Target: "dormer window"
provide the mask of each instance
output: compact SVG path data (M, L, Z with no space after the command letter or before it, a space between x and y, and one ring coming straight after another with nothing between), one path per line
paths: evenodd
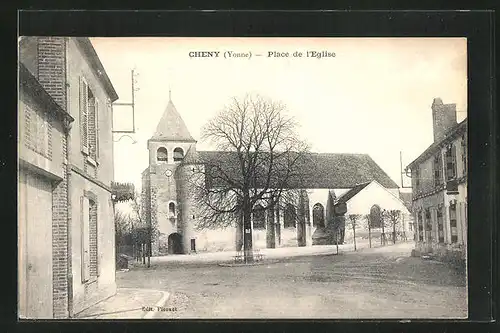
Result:
M166 163L168 159L168 156L167 149L163 147L159 147L157 151L157 161L159 162Z
M178 148L175 148L173 153L174 159L175 162L180 161L184 158L184 152L182 148L176 147Z

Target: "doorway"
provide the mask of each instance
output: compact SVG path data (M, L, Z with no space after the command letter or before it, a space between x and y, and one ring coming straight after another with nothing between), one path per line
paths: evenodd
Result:
M168 254L183 254L182 237L179 233L173 233L168 236Z
M19 317L24 318L46 319L53 318L53 283L52 260L52 185L50 181L38 174L21 171L19 177L19 211L18 228L19 242L18 246L19 256Z

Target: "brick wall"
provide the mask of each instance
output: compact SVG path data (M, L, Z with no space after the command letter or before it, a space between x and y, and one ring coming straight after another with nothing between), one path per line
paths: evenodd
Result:
M68 176L66 171L67 166L64 161L62 166L65 170L63 180L53 189L53 201L52 205L53 215L53 222L52 226L53 234L53 242L52 246L53 252L53 308L54 318L63 318L68 317L68 271L69 267L68 258L68 235L67 231L68 215ZM57 152L62 154L67 157L67 141L65 135L62 136L63 152Z
M66 58L65 37L38 37L38 80L44 88L60 106L64 110L66 110L66 77L65 73L66 65Z
M62 145L62 151L52 151L52 118L48 123L48 153L50 157L53 154L62 154L62 164L64 179L53 189L53 201L52 205L53 213L53 222L52 226L53 234L53 241L52 245L53 253L53 306L54 318L63 318L68 317L68 275L70 267L68 260L68 239L67 226L69 222L68 209L68 169L67 162L68 152L67 139L65 135L61 135ZM38 55L37 70L38 81L61 108L66 111L66 45L64 37L38 37L37 50Z

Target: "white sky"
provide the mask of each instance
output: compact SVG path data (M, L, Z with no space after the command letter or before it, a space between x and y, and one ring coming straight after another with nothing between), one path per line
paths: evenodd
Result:
M136 134L132 135L137 143L125 137L114 144L115 170L115 181L133 182L140 188L141 173L148 165L147 140L152 136L168 102L168 90L172 88L172 100L194 138L199 140L201 127L234 96L241 96L249 92L256 92L286 103L290 112L301 124L300 135L309 142L314 152L351 153L367 153L400 185L400 167L399 152L403 151L403 165L408 164L432 143L432 120L430 107L434 97L441 97L444 103L457 103L458 122L466 117L467 103L467 71L466 38L228 38L90 38L120 98L119 102L131 102L131 69L135 67L137 74L136 111L135 116ZM252 52L252 58L189 58L189 51L221 51ZM292 58L292 52L310 50L335 52L335 58ZM116 129L130 128L131 114L115 111ZM290 52L290 58L266 58L268 51ZM211 149L200 140L197 146L198 150ZM115 141L121 137L115 134Z

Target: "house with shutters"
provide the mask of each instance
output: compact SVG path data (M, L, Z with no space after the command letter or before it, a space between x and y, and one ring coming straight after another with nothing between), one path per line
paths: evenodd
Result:
M19 167L18 194L18 317L32 319L67 318L116 293L114 239L114 208L111 186L114 177L111 103L119 99L89 39L68 37L20 37L19 45L18 163Z
M196 229L200 216L191 184L200 172L198 168L212 167L238 178L238 162L235 152L225 151L199 151L196 146L197 142L191 135L179 112L170 98L154 133L148 141L149 164L142 174L142 210L144 214L144 220L151 224L153 230L152 241L152 255L178 254L205 251L210 252L241 249L243 236L242 229L236 222L236 228ZM301 177L300 184L286 184L291 188L298 190L300 194L295 202L282 202L272 209L257 209L252 218L253 248L260 248L310 246L314 245L314 236L327 226L326 210L329 195L337 198L361 184L367 188L349 203L361 214L369 214L372 206L378 204L383 208L396 207L404 209L404 205L399 199L399 187L368 154L331 153L314 153L310 152L300 163ZM207 176L198 186L219 186L213 180L225 178ZM265 207L266 202L256 204Z
M433 133L434 141L421 155L408 165L407 169L411 172L412 186L412 211L414 215L415 227L416 252L423 254L431 253L439 257L465 260L467 251L467 132L467 118L457 124L457 113L455 104L444 104L440 98L435 98L432 107Z

